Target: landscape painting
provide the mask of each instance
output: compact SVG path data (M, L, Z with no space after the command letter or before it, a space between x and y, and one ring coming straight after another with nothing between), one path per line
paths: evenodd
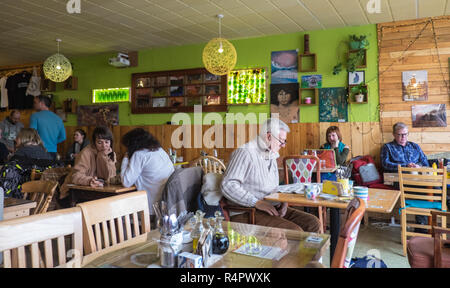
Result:
M427 105L418 105L412 106L412 121L413 127L447 127L446 106L445 104L431 104Z

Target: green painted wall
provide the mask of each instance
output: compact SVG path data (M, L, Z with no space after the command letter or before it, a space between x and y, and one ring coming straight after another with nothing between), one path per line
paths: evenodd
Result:
M62 84L57 84L57 90L53 93L58 107L67 98L76 98L79 105L92 105L92 89L104 88L129 87L132 73L194 68L203 67L201 57L203 48L206 43L198 45L181 46L139 51L139 63L138 67L118 69L108 65L108 58L116 56L112 53L70 59L74 66L74 76L78 76L78 91L63 90ZM365 71L365 79L369 87L369 104L349 104L349 122L379 122L377 107L379 103L378 84L378 55L376 25L360 26L307 32L310 36L310 51L317 54L318 60L318 71L309 73L299 73L299 82L302 75L322 74L323 80L323 87L346 87L348 75L345 69L338 75L333 75L332 70L335 64L344 59L347 50L347 41L350 34L367 35L370 43L367 55L367 67ZM266 67L270 75L271 52L284 50L299 49L299 53L303 53L303 33L296 33L257 38L245 39L231 41L236 48L238 56L236 68L243 68ZM131 114L130 103L120 103L119 108L119 117L120 125L148 125L163 124L171 120L172 114ZM229 108L229 113L269 113L271 107L267 105L234 106ZM300 121L303 123L319 121L318 106L302 107L300 109ZM76 115L69 115L66 125L71 126L77 126ZM224 113L220 113L223 118Z

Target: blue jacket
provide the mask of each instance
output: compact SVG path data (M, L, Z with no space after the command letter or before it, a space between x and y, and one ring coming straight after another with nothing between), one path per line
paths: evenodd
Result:
M382 148L381 153L381 160L382 166L385 172L397 172L398 170L397 166L399 163L402 167L406 167L410 163L418 164L424 167L430 167L426 156L421 149L418 144L411 142L407 142L405 146L402 146L393 141L385 144Z
M39 112L33 113L30 118L30 128L36 129L44 144L44 145L48 152L57 152L57 144L62 142L66 139L66 135L64 125L61 118L51 111L44 110Z

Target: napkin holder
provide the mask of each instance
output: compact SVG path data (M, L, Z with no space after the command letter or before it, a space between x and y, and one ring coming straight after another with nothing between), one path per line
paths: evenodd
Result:
M331 181L327 180L323 183L322 193L331 194L331 195L340 196L344 195L344 189L343 184L335 181Z

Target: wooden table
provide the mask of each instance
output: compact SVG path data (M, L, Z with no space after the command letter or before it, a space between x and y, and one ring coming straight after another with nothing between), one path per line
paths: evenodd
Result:
M317 261L323 254L329 244L329 235L325 234L318 234L275 228L232 222L224 222L223 226L230 239L230 247L224 255L218 256L214 255L217 261L207 267L214 268L220 268L224 267L231 268L283 268L287 267L296 268L300 268L312 261ZM137 268L142 268L131 261L131 256L138 253L152 252L156 254L158 245L155 239L160 239L160 234L158 230L157 229L126 242L86 256L83 259L82 267L87 268L110 267ZM269 260L252 256L244 255L231 252L240 245L237 243L238 235L242 246L246 238L241 235L250 235L257 239L263 245L279 248L286 254L279 261L275 260ZM314 244L306 241L307 237L312 235L321 237L322 241ZM155 259L155 262L144 264L148 265L153 264L160 265L159 259ZM191 248L192 243L186 245ZM191 230L187 226L185 230Z
M277 202L286 202L293 205L304 206L319 206L330 207L330 231L331 237L330 256L330 261L332 259L339 235L340 225L340 209L345 209L349 203L323 199L319 197L314 200L309 200L302 194L275 193L265 197L265 200ZM366 205L366 212L391 213L401 194L399 190L386 190L369 188L369 198Z
M72 184L68 184L69 191L71 199L71 207L75 207L77 203L82 202L94 200L126 193L135 191L137 190L135 186L128 187L128 188L121 185L108 185L101 187L95 187L79 185Z
M37 204L36 202L30 200L11 198L6 198L5 197L4 202L3 220L5 220L22 217L31 215L30 214L30 209L35 208Z

